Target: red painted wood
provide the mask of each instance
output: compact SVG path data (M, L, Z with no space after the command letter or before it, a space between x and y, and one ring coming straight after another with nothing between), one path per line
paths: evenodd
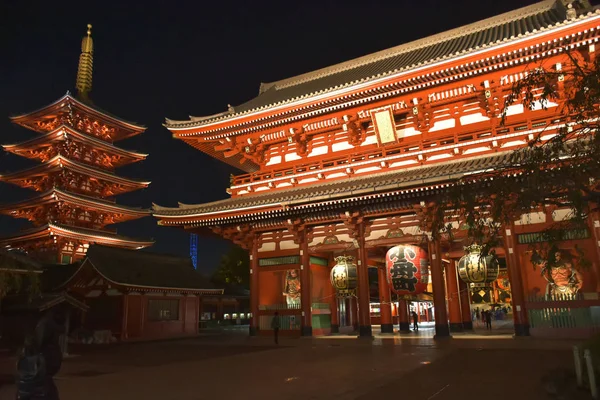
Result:
M380 311L381 319L380 324L392 324L392 319L391 298L390 289L387 281L385 268L378 268L379 298L380 296Z

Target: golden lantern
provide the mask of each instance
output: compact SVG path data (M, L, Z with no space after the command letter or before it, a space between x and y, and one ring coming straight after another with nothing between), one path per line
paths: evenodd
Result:
M468 253L461 258L458 263L458 270L459 276L464 282L480 284L493 282L498 278L499 270L499 263L496 257L493 255L481 256L481 246L474 244L464 248Z
M335 258L336 264L332 269L330 275L330 280L332 285L336 291L336 294L340 297L345 297L354 295L357 287L357 267L352 256L339 256Z

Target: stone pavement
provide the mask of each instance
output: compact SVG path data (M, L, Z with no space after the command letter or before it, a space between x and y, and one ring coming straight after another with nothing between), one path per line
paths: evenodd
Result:
M467 396L511 400L548 398L541 384L542 377L553 369L572 366L571 343L530 339L514 339L509 335L456 335L454 339L434 341L427 332L405 335L378 335L372 340L347 337L303 339L282 338L279 346L273 346L271 338L249 338L244 334L230 334L175 341L115 345L104 347L81 349L81 356L66 360L57 381L62 400L82 399L91 400L109 399L182 400L237 398L288 399L362 399L403 397L428 400L463 399ZM4 385L0 390L0 400L14 399L14 385ZM10 374L13 363L0 363L0 374Z

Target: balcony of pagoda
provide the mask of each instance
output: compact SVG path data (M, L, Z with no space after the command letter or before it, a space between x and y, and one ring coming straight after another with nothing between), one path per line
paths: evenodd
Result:
M304 186L332 180L337 180L395 171L408 168L430 165L441 162L445 163L472 158L490 156L497 153L512 151L517 148L525 146L539 134L542 140L549 140L563 124L551 112L540 110L532 114L508 116L504 126L492 126L488 120L429 133L428 138L424 141L420 135L402 139L398 144L392 144L362 151L345 152L341 154L330 149L310 160L311 155L298 161L267 165L256 173L232 176L231 186L228 190L233 197L259 192Z
M147 216L151 214L149 210L133 207L122 206L115 203L64 191L54 189L38 196L10 204L0 205L0 213L16 218L25 218L37 225L42 225L50 221L58 221L72 225L93 228L101 228L107 225L123 222Z
M138 189L146 188L150 183L120 177L111 173L97 169L61 156L58 156L47 162L28 169L13 173L0 175L0 180L9 183L25 188L29 188L41 192L47 191L55 187L96 197L110 197Z
M67 126L62 125L56 129L42 135L21 143L2 146L4 150L23 157L44 162L48 161L59 155L99 168L112 171L116 168L145 159L148 155L124 150L104 141L80 132Z

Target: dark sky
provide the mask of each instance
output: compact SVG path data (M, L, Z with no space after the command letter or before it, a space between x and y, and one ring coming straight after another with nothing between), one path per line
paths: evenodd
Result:
M225 111L227 104L239 104L257 95L260 83L282 79L387 48L534 3L526 0L436 1L366 1L278 1L274 2L242 0L206 1L135 1L131 0L79 1L24 1L0 0L0 143L15 143L32 137L33 133L10 124L8 116L37 109L52 102L74 87L81 40L88 22L92 24L95 50L92 98L98 106L127 120L138 122L149 128L144 134L118 143L121 147L150 154L147 160L118 170L122 176L153 181L148 189L119 196L119 203L149 207L153 203L174 207L178 202L201 203L227 198L228 174L238 172L171 137L162 124L165 117L180 119ZM157 244L148 250L188 256L189 236L182 230L158 227L152 217L118 225L119 233L136 237L153 237ZM215 268L221 255L230 246L223 239L200 239L200 269L206 273ZM33 163L0 151L0 173L18 170ZM30 191L0 183L0 202L11 202L31 195ZM0 236L27 226L27 222L0 216Z

